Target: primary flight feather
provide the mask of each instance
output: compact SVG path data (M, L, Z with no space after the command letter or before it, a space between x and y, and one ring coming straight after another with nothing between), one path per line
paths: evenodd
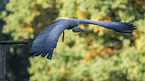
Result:
M123 23L108 21L94 21L86 19L80 19L66 18L62 17L60 18L59 18L55 20L50 24L45 29L41 31L37 37L35 39L32 44L31 52L30 55L38 56L41 55L43 57L47 56L46 57L51 60L54 48L56 48L58 40L60 36L65 29L72 29L73 32L78 32L85 31L82 28L78 27L79 23L84 23L98 25L106 28L111 29L118 32L123 33L132 33L133 30L137 28L131 24L127 23Z

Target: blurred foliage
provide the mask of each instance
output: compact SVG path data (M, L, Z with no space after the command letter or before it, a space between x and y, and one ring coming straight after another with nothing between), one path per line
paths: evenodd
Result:
M5 40L9 39L9 35L7 33L7 35L3 33L2 32L2 28L5 23L1 18L1 14L0 17L0 40ZM0 3L0 13L5 10L6 2L7 4L8 0L1 0Z
M81 18L91 19L96 21L101 20L123 22L130 22L134 24L138 28L131 34L126 34L118 33L98 26L92 25L82 24L78 25L86 31L84 32L75 34L74 35L72 31L66 30L65 39L64 44L61 40L61 36L57 46L58 47L54 51L53 57L51 61L45 58L37 57L30 57L29 59L30 63L30 67L28 69L30 75L30 81L70 81L74 80L83 81L139 81L145 81L145 45L144 40L145 42L145 28L144 30L145 22L145 1L141 0L34 0L36 1L30 0L22 0L24 1L16 0L10 0L10 2L6 5L6 9L1 12L0 18L6 23L3 27L3 33L11 35L14 40L27 39L31 39L35 36L47 25L52 21L58 17ZM25 52L22 53L26 54Z

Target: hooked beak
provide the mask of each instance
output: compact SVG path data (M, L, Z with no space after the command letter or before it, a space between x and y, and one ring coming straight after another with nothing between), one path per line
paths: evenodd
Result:
M85 30L81 28L77 26L77 27L72 28L72 30L74 33L79 32L81 32Z

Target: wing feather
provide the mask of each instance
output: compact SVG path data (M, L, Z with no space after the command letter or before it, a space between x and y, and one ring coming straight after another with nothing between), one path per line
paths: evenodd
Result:
M132 33L134 29L135 30L136 29L135 25L134 27L133 24L127 23L116 22L108 21L94 21L86 19L78 19L79 22L82 23L92 24L97 25L110 29L112 29L118 32L123 33Z
M39 34L33 42L31 50L31 53L29 54L37 56L41 55L43 57L47 56L47 58L51 60L54 48L56 48L58 40L61 34L67 27L66 25L65 27L65 25L61 23L62 24L58 23L53 24L48 25L48 27L47 27L39 33Z

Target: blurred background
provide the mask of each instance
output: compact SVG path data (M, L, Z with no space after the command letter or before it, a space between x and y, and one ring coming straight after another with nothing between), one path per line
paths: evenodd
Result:
M0 0L0 40L28 40L31 42L27 45L15 45L7 46L7 52L6 75L6 81L74 81L135 81L145 81L145 0ZM78 25L86 31L84 32L75 34L70 30L65 30L65 39L63 43L61 35L57 47L54 51L52 60L40 57L29 57L31 46L33 39L49 24L58 17L78 18L78 19L82 18L89 19L97 21L100 20L120 22L130 22L138 28L131 34L124 34L112 31L99 26L84 24Z

